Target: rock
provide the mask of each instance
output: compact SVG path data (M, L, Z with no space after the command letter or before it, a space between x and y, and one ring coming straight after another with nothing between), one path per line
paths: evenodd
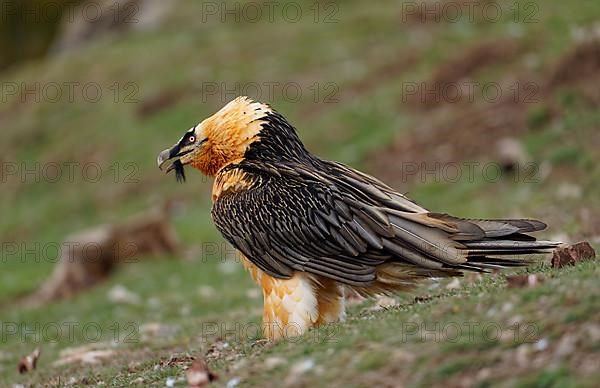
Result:
M64 349L60 354L61 358L53 363L52 365L56 367L59 366L77 363L96 365L100 363L103 359L107 359L115 356L116 352L110 349L94 349L103 344L93 344L91 345L85 345L80 347Z
M287 362L286 360L280 357L270 357L265 360L264 364L266 369L269 370L273 369L279 366L286 364Z
M58 36L51 49L54 53L72 52L82 48L90 42L108 36L115 36L131 30L149 30L158 27L172 6L171 2L159 0L89 0L66 11L61 21L61 26Z
M140 296L132 292L122 285L116 285L108 291L108 298L111 302L121 304L132 304L136 305L140 303Z
M200 286L197 291L199 296L204 299L209 300L216 296L217 294L216 290L213 287L209 286Z
M205 361L200 359L192 361L193 362L186 372L187 381L190 388L197 388L206 386L219 377L210 371Z
M37 360L39 359L41 352L40 348L36 348L30 355L23 357L20 361L18 365L18 370L20 374L23 374L36 369L37 364Z
M170 209L170 202L164 206L152 209L131 217L119 223L102 225L78 232L66 237L60 247L60 256L52 274L37 291L25 298L23 304L33 307L55 300L69 297L100 282L110 276L116 268L120 265L140 260L141 257L160 256L177 252L179 243L174 230L169 221ZM130 299L122 303L131 303ZM136 297L135 303L139 302Z
M557 248L554 252L551 262L553 268L561 268L567 265L574 265L579 262L596 258L596 254L594 248L587 242L580 242L575 244Z
M308 358L295 363L291 368L288 376L286 379L286 385L289 386L296 384L302 375L315 368L315 363L313 359Z
M144 323L139 328L139 333L143 341L155 340L158 338L170 338L176 335L179 330L177 326L173 325L169 325L158 323Z
M506 279L509 288L515 288L532 287L543 282L545 278L541 275L537 274L529 274L527 275L515 275L507 276Z
M174 387L176 382L176 379L173 377L167 377L166 381L165 382L166 387Z
M381 295L383 296L378 296L376 300L376 305L371 308L372 311L378 311L383 309L387 309L391 307L393 307L397 305L397 301L393 298L388 296Z
M257 288L251 288L246 291L246 296L250 299L256 299L260 298L262 294L260 290Z
M530 365L531 361L531 348L529 344L523 344L518 346L514 354L514 359L516 360L517 364L524 367L528 367Z
M563 358L569 355L575 351L577 342L577 337L573 334L565 334L560 340L557 345L555 352L555 356L559 358Z
M542 338L534 343L534 349L537 351L542 351L547 349L549 345L549 342L547 338Z
M500 165L505 172L518 170L519 166L524 166L528 162L529 158L520 141L514 138L503 138L497 142L496 146Z
M460 288L461 284L458 278L453 278L453 279L445 288L449 290L458 289Z
M583 190L581 186L575 184L564 182L558 187L557 192L557 198L564 200L573 200L580 199L583 194Z

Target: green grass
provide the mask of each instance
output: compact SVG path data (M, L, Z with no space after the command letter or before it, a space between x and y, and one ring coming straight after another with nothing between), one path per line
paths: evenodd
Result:
M546 281L534 288L508 289L502 275L465 278L458 289L445 289L446 283L425 285L414 294L397 296L398 307L373 312L373 301L350 306L347 322L314 330L299 339L271 344L257 341L262 301L242 266L221 258L229 250L210 221L210 182L191 171L184 186L161 174L155 166L156 153L175 142L181 134L232 98L201 91L209 84L298 83L303 97L294 103L277 88L269 102L295 124L309 149L322 156L365 168L370 159L432 116L402 104L402 84L428 80L441 63L457 57L465 48L480 41L514 36L525 51L518 59L479 70L472 77L482 82L522 74L525 53L536 56L535 77L543 77L572 46L571 29L592 24L600 15L600 5L586 0L573 4L555 0L540 3L537 23L514 23L507 13L500 22L402 24L399 5L390 1L367 7L357 0L340 3L337 23L314 23L309 16L298 23L220 23L216 18L201 24L201 2L180 1L157 31L132 32L117 39L100 40L76 53L31 62L0 75L0 82L97 82L105 93L98 103L88 103L79 92L74 101L20 103L18 95L0 104L0 162L78 164L74 181L63 177L56 182L22 182L19 175L2 177L0 204L0 241L27 247L62 242L66 235L97 224L117 221L169 199L180 199L185 208L172 219L183 245L190 248L190 258L174 257L144 260L123 266L108 281L73 298L36 308L22 308L15 299L35 289L51 272L54 263L17 254L7 256L5 244L0 265L0 319L3 337L0 349L0 387L12 383L61 385L70 382L122 386L142 380L144 385L164 386L170 376L183 387L189 356L206 357L221 386L237 377L245 387L271 384L372 386L401 382L408 386L450 385L505 386L591 386L600 377L591 365L598 360L600 348L590 333L598 332L600 293L597 280L600 271L594 261L556 271L542 265L521 272L541 273ZM551 221L546 237L562 233L574 238L597 239L600 180L597 107L588 105L577 88L563 89L527 110L528 131L520 138L533 162L550 171L534 183L516 182L509 176L492 183L481 179L413 184L397 188L431 209L467 217L532 216ZM95 366L53 366L62 350L87 344L113 349L116 354ZM182 98L148 116L139 115L140 107L163 92L186 90ZM20 377L15 370L19 359L38 346L43 350L37 371ZM138 304L111 303L107 294L121 284L137 296ZM565 199L558 195L558 187L566 182L581 187L581 198ZM465 322L479 323L470 334L463 330L455 339L440 338L440 330L464 327ZM390 76L379 70L400 63L415 52L419 61ZM92 183L80 170L88 162L102 168L100 181ZM64 335L54 342L52 328L79 324L72 337ZM567 335L576 339L574 352L555 355ZM336 103L324 103L327 83L337 84ZM123 102L128 82L139 86L133 103ZM87 324L99 325L101 336L91 339L81 330ZM151 322L165 326L166 335L142 333ZM500 338L486 338L485 325L502 328ZM121 93L116 103L110 87L117 82ZM292 373L303 362L310 366L305 373ZM216 254L207 254L207 246L218 246ZM317 100L311 86L319 84ZM506 10L513 2L499 1ZM444 109L460 110L459 103ZM18 334L9 334L16 324Z

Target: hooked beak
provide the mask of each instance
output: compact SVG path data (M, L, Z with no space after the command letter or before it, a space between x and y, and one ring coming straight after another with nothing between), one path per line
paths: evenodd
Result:
M176 153L178 152L173 152L177 146L173 147L174 148L164 150L158 155L157 162L159 169L162 170L166 169L165 173L167 173L174 169L174 160L178 160Z
M180 152L180 148L178 144L177 144L171 148L163 150L157 157L157 162L159 169L167 174L171 171L175 169L177 181L185 181L184 167L180 159L183 156L192 151L188 151Z

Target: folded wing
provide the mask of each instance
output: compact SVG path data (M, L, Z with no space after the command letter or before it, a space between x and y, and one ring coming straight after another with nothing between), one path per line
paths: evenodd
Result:
M358 287L367 287L375 281L378 275L377 267L385 263L397 263L432 276L464 270L484 271L488 269L528 264L523 255L548 252L558 243L537 241L526 233L545 229L544 223L532 220L468 220L428 211L374 178L343 165L331 162L322 162L319 168L298 164L270 166L247 163L239 166L248 175L256 176L255 184L248 189L228 193L214 203L212 213L215 223L226 239L269 275L280 278L288 278L296 271L303 271L322 276Z

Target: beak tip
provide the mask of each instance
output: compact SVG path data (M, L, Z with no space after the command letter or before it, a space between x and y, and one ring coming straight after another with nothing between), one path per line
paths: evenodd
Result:
M158 168L162 171L165 164L169 159L170 155L170 150L168 149L161 151L157 158L157 162Z

